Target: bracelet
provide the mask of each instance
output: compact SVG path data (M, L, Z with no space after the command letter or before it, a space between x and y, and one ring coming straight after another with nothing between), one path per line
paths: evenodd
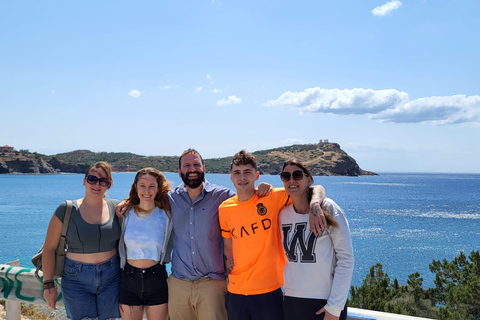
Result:
M55 288L55 284L54 283L50 283L48 284L44 284L44 289L46 289Z

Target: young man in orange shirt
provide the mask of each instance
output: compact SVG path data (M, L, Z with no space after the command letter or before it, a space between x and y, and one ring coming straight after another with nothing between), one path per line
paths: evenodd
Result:
M283 319L282 297L283 269L286 261L281 242L278 218L279 210L289 203L283 188L275 188L267 197L259 198L255 193L255 183L259 177L254 156L243 150L234 156L231 165L231 180L236 189L237 195L223 202L219 208L219 217L221 230L224 241L224 249L227 262L228 283L226 305L229 320L272 320ZM319 206L325 197L324 188L316 185L312 199L312 212L316 213L320 210L319 216L324 217ZM322 228L318 225L324 225L322 221L317 223L317 228Z

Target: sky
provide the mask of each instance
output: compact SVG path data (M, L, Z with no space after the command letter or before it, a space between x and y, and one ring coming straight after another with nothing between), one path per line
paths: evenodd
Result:
M188 148L195 148L206 158L231 156L243 148L250 152L297 144L317 143L320 139L338 143L363 169L378 172L431 172L480 173L480 10L480 1L448 0L375 1L265 0L89 1L41 1L3 1L0 7L0 144L50 155L82 149L98 152L130 152L141 155L176 156Z

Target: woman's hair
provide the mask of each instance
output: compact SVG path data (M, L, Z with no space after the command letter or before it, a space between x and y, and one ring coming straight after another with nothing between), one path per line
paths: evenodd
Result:
M313 177L309 168L303 163L297 159L295 158L288 158L284 163L282 169L282 173L283 171L287 165L294 165L300 168L304 173L307 177L311 177L313 183Z
M136 175L133 183L130 190L129 197L125 202L128 208L134 208L134 211L137 215L137 212L146 212L139 207L140 201L138 194L136 185L141 177L145 175L149 175L155 178L158 186L158 190L155 199L155 205L159 208L164 210L169 218L171 218L171 209L169 200L168 193L171 190L169 181L165 178L161 172L154 168L148 167L149 168L144 168L138 171Z
M307 178L310 177L312 180L312 184L313 182L313 177L309 168L302 162L295 158L290 158L285 161L282 168L282 173L287 165L294 165L300 168L304 173ZM328 225L335 227L340 227L340 226L337 220L331 215L326 206L322 206L322 210L325 216ZM308 200L310 203L312 196L312 189L311 187L307 190L308 194Z
M112 172L112 168L110 164L109 163L104 161L100 161L95 163L88 168L85 174L85 178L93 171L95 171L99 169L101 169L104 171L109 182L109 186L107 189L111 187L113 184Z

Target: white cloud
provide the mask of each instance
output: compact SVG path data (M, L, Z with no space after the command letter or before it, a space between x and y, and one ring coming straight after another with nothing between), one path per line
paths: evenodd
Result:
M207 81L208 79L211 85L212 84L214 83L213 77L211 75L207 74L206 77Z
M136 98L140 97L142 93L140 91L133 89L135 90L132 90L128 93L131 97Z
M263 106L270 107L292 107L299 110L300 114L311 113L329 113L341 115L358 114L356 115L366 114L371 118L382 122L405 123L417 123L428 122L437 125L466 123L480 125L480 95L469 96L463 95L425 97L409 101L408 94L393 89L379 90L357 88L353 89L325 89L317 87L307 89L302 92L286 92L275 100L266 101Z
M385 4L384 5L375 7L372 11L372 14L375 16L384 16L389 14L394 10L398 9L402 4L401 2L397 0L393 0L393 1L388 2Z
M287 92L281 95L278 99L268 101L263 105L268 107L275 106L290 106L299 109L301 113L321 112L339 114L354 114L377 113L397 104L408 101L408 95L404 92L400 92L394 89L380 90L364 89L360 88L348 89L325 89L317 87L313 88L309 88L302 92Z
M219 100L216 104L220 106L233 104L237 104L241 103L241 99L233 95L234 96L230 96L226 99Z
M210 92L214 93L218 93L222 91L219 89L214 89Z
M161 87L159 88L161 89L163 89L167 90L181 87L178 85L166 85Z
M439 125L465 123L475 123L480 124L480 96L452 95L454 96L434 96L417 99L384 111L371 117L385 122L404 123L408 123L431 122Z
M195 88L195 92L200 92L204 89L202 88L204 87L200 86Z

